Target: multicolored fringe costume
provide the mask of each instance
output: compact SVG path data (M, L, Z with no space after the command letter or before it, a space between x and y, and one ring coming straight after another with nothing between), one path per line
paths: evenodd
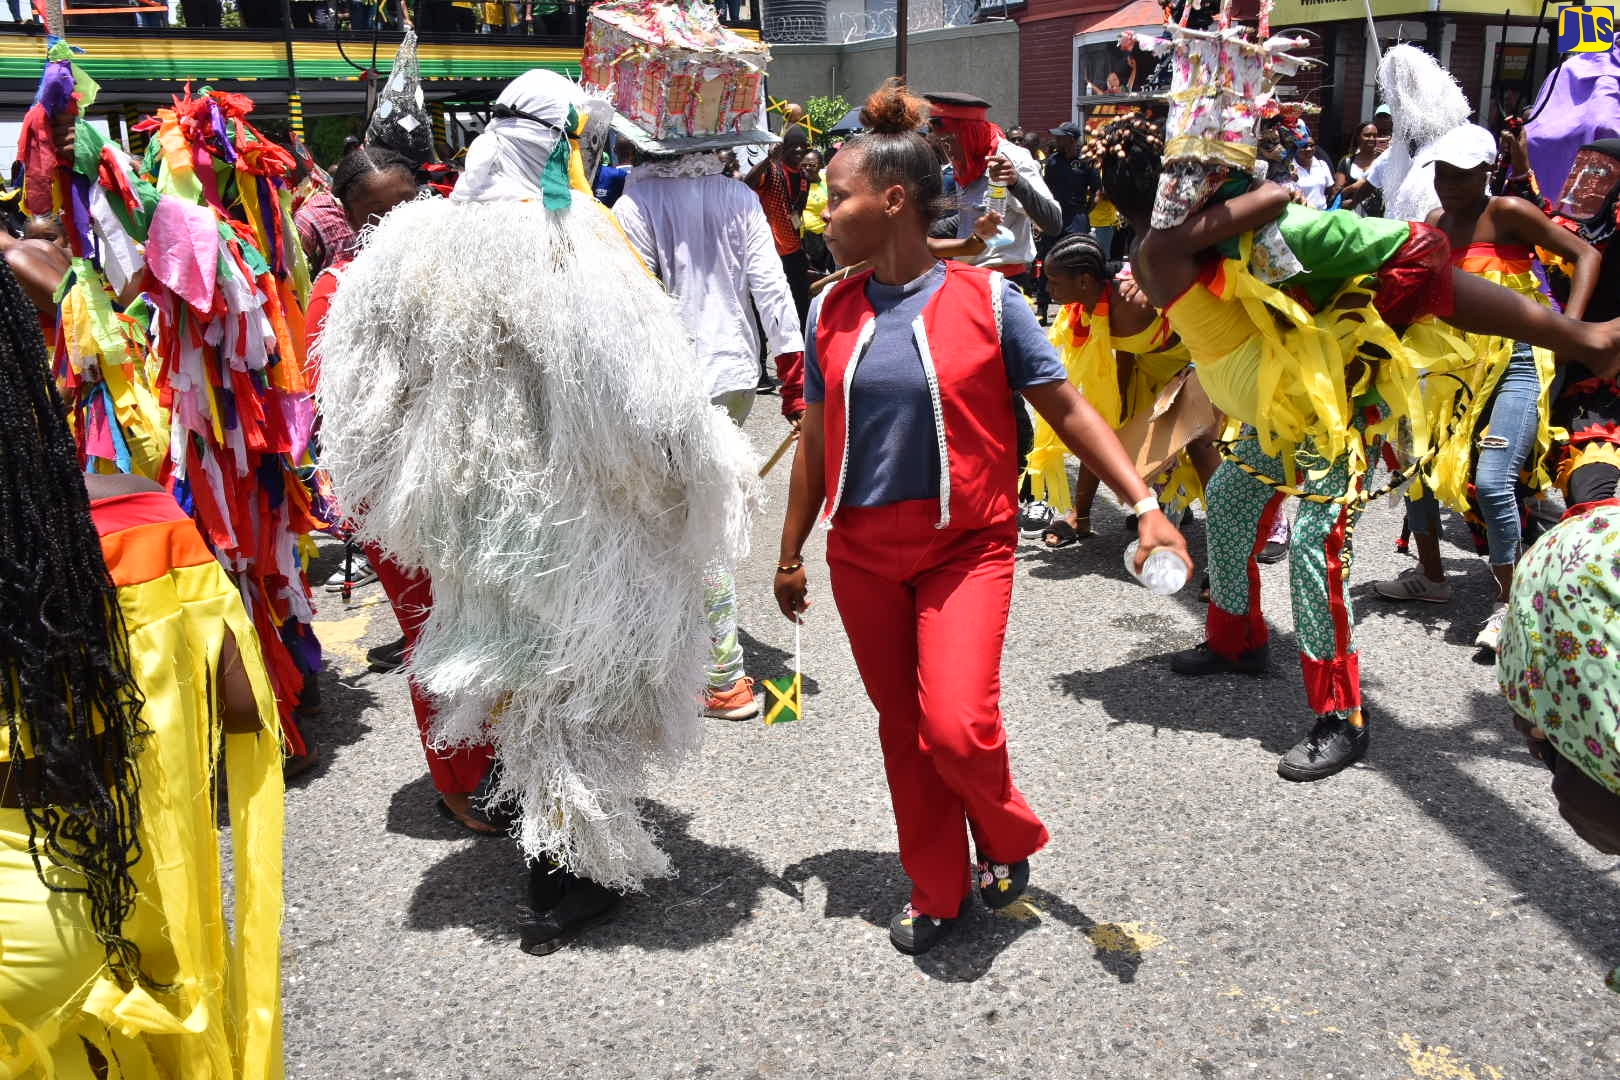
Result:
M92 470L139 473L165 486L197 523L215 554L239 585L264 651L292 754L306 750L292 718L307 676L320 668L320 650L310 626L313 613L305 570L313 549L307 535L332 521L323 498L305 484L314 464L309 448L315 408L305 366L303 306L309 288L304 258L291 218L292 193L284 178L294 159L245 120L254 104L242 95L189 90L139 128L156 134L138 166L80 118L73 161L59 166L49 136L51 117L81 114L94 101L97 86L72 64L70 47L58 41L51 49L38 96L26 119L19 152L27 167L27 205L31 213L59 213L71 244L71 270L61 287L55 370L86 465Z
M1063 306L1048 335L1063 361L1070 380L1116 432L1138 415L1156 408L1162 394L1190 363L1190 355L1160 313L1141 332L1114 338L1109 317L1109 301L1106 293L1091 313L1076 303ZM1026 465L1033 495L1065 513L1073 507L1065 463L1069 452L1047 422L1036 413L1033 446ZM1203 498L1202 485L1184 450L1177 454L1172 465L1149 480L1167 493L1167 510L1175 511ZM1135 360L1122 394L1118 353L1131 354Z

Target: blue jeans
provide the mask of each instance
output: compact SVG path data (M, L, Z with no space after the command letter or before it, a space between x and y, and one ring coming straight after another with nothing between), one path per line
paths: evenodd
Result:
M1091 228L1091 233L1101 247L1105 259L1110 258L1113 239L1116 230L1116 226L1101 226Z
M1516 342L1510 362L1495 391L1489 412L1488 433L1480 439L1474 470L1477 509L1486 530L1489 563L1494 566L1513 565L1520 555L1521 526L1516 489L1517 480L1533 446L1539 423L1540 377L1529 345ZM1408 504L1407 520L1413 532L1426 535L1439 532L1439 505L1430 493Z

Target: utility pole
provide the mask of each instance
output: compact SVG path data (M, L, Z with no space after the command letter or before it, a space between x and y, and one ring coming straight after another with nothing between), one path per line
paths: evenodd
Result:
M908 56L909 0L896 0L896 34L895 57L895 73L902 84L907 81Z

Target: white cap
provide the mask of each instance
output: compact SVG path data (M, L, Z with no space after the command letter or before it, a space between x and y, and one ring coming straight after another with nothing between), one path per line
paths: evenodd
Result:
M1420 166L1442 161L1461 170L1470 170L1480 165L1494 162L1498 155L1498 141L1487 128L1474 124L1468 124L1452 129L1419 152L1413 163Z

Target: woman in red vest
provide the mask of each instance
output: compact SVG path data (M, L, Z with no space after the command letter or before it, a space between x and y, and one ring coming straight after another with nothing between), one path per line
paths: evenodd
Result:
M867 691L879 714L879 734L897 822L902 863L914 884L910 904L891 922L891 940L903 953L922 953L948 933L970 887L970 870L986 903L999 909L1019 897L1028 881L1028 859L1049 836L1012 781L999 702L1000 662L1013 581L1018 477L1014 392L1022 393L1077 455L1139 514L1141 554L1165 546L1187 560L1185 541L1167 519L1105 421L1076 393L1022 295L993 270L934 259L926 241L943 191L937 159L920 130L928 105L891 84L870 97L861 116L867 135L846 145L828 168L827 243L842 266L865 261L873 268L828 288L811 312L805 357L805 412L774 588L783 613L794 619L809 607L802 547L819 516L831 529L827 550L832 590ZM978 861L969 866L968 831L972 830Z

